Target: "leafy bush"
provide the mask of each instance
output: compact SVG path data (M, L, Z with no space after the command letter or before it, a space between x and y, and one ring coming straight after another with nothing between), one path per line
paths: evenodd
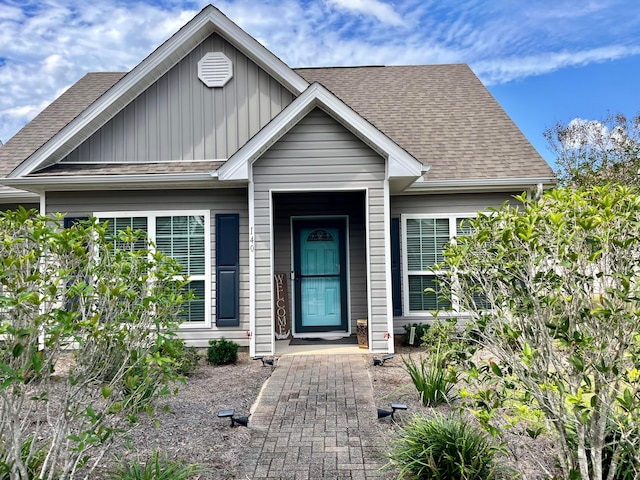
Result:
M168 394L168 389L162 379L161 371L150 364L143 362L138 362L127 371L122 380L122 392L124 395L125 401L129 403L134 413L148 408L153 400L161 393Z
M403 340L405 345L420 345L423 338L430 328L430 324L416 323L408 324L404 326L405 333L403 335ZM411 338L411 329L415 327L414 342L412 343L410 342Z
M207 357L210 364L217 365L223 365L237 362L238 350L239 345L232 341L227 340L223 337L218 340L210 340L207 352Z
M444 416L437 413L434 417L415 416L401 429L400 437L393 442L389 455L390 465L401 469L397 479L408 477L417 480L491 480L505 478L508 473L512 476L514 472L500 464L496 457L502 450L486 433L457 416Z
M185 342L183 339L175 338L164 341L159 349L162 355L173 359L174 363L173 367L178 375L191 376L198 368L201 357L198 351L195 347L187 347Z
M114 234L94 218L65 229L61 216L49 217L21 208L16 211L0 211L0 231L4 232L0 246L0 333L2 340L0 351L0 383L2 387L2 407L0 411L0 425L13 427L0 436L0 465L11 478L29 479L33 464L37 464L36 478L90 478L106 452L122 439L139 406L137 393L127 396L124 385L136 392L148 386L145 367L153 365L154 381L163 385L143 396L145 401L165 390L176 377L170 367L171 359L162 357L153 347L173 335L178 326L177 318L183 302L186 279L179 277L180 267L176 260L146 248L146 233L127 230ZM69 358L68 370L54 379L50 375L62 355ZM52 391L60 394L59 402L49 402ZM30 438L48 438L48 443L30 442Z
M22 445L21 455L27 474L27 480L38 478L41 469L47 455L48 448L48 444L36 444L33 437L28 437ZM4 462L0 462L0 480L9 480L11 477L11 466ZM0 440L0 450L5 450L6 444ZM1 458L7 458L7 454L2 451ZM53 478L58 478L58 474L54 473Z
M478 347L469 341L469 336L459 329L456 318L452 317L445 320L436 320L421 338L423 347L428 355L436 355L440 359L443 366L449 364L462 362L470 357Z
M506 390L526 392L519 401L511 395L501 393L497 398L508 398L511 406L533 406L545 413L547 424L552 429L560 467L565 478L600 479L605 468L610 424L615 424L622 441L633 438L640 420L640 355L638 301L640 292L640 192L617 184L588 189L566 188L549 191L540 197L516 196L519 206L506 201L500 209L470 221L472 233L447 246L444 256L447 265L437 267L449 273L450 296L457 299L460 310L468 313L467 325L476 332L476 341L492 353L492 358L478 358L477 372L486 371L490 377L474 384L473 391ZM481 292L492 309L479 309L474 297ZM626 423L617 421L621 412L630 420Z
M638 446L640 441L637 431L633 432L626 438L622 439L622 432L629 429L629 419L623 415L617 422L612 422L607 425L605 440L606 440L602 453L602 478L607 478L611 469L614 457L617 457L616 466L616 470L611 480L638 480L640 473L640 465L637 463L640 458L640 453ZM577 438L577 433L574 428L570 428L568 434L569 440L572 446L577 450L578 439ZM589 465L592 466L591 457L591 446L587 445L586 452L588 456ZM580 475L577 471L573 475Z
M421 401L424 406L436 406L449 401L451 391L457 382L457 374L451 366L443 366L440 358L437 354L432 357L430 364L427 359L422 356L418 365L410 355L407 359L403 357L403 362L411 378L414 385L418 391Z
M162 458L157 450L152 453L147 462L142 462L138 459L133 460L125 459L113 470L106 476L110 480L187 480L200 474L204 471L201 466L194 464L185 464L182 460L170 461L166 455Z

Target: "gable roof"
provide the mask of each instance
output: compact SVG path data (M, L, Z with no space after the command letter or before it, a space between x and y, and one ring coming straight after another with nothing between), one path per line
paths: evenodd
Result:
M308 82L319 82L412 155L430 168L424 177L426 181L510 178L554 178L552 170L469 67L463 64L447 65L393 66L318 68L295 69Z
M379 130L321 85L315 82L290 104L274 119L234 154L218 171L219 180L237 180L250 178L249 165L259 158L261 154L265 151L285 134L302 118L317 107L321 108L372 148L379 154L388 160L388 177L405 179L403 188L420 176L425 169L423 165Z
M0 177L5 177L21 163L39 149L70 122L80 115L85 109L125 75L121 72L103 72L99 73L88 73L66 91L12 137L0 150ZM13 190L6 187L0 187L5 190Z
M26 185L22 180L39 178L37 184L46 185L46 178L83 177L87 178L144 175L196 175L202 181L204 162L166 162L143 166L123 164L67 166L57 163L135 98L211 33L218 33L263 68L301 100L294 100L294 106L278 116L234 155L228 165L222 165L220 179L237 177L229 173L242 160L250 162L292 125L282 125L282 118L293 123L314 106L322 106L374 149L388 158L401 159L408 171L427 170L416 166L416 159L429 170L415 186L444 188L485 185L509 185L523 183L553 183L554 173L467 65L380 66L291 69L211 5L207 6L185 26L128 73L88 73L19 132L0 151L0 176L9 177L4 183L17 186ZM223 164L214 162L208 164L214 169Z
M298 94L308 86L307 82L277 57L224 15L221 11L209 4L189 22L129 72L107 91L75 118L49 139L49 141L9 173L8 177L19 177L27 175L35 170L55 164L79 145L184 57L203 40L215 32L241 51L293 93Z

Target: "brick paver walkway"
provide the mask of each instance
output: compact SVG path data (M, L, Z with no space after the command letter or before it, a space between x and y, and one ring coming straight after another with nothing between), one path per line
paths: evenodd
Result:
M385 462L382 440L375 427L377 420L371 384L361 355L310 355L281 357L261 396L258 405L250 419L251 441L243 458L243 478L252 479L340 480L347 479L383 479L389 474L379 471Z

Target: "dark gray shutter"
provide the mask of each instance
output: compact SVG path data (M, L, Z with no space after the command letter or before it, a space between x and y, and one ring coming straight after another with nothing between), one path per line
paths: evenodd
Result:
M69 228L75 224L75 223L83 221L88 220L88 217L84 216L85 217L65 217L63 220L63 227L65 228Z
M400 241L400 218L391 218L391 262L392 284L392 294L393 316L402 316L401 287L401 276Z
M239 314L239 214L217 214L215 218L216 264L216 325L220 327L229 326L238 326L240 321Z

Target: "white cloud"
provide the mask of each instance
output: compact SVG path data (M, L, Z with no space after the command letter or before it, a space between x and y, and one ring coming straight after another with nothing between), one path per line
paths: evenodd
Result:
M553 72L561 68L581 66L615 60L632 56L640 55L640 46L628 47L621 45L616 45L582 51L564 51L548 53L542 53L530 56L505 58L498 58L476 62L470 62L475 72L483 81L487 85L505 83L516 79Z
M561 140L564 148L568 150L577 150L594 148L608 150L624 148L625 143L630 140L627 131L620 125L613 124L611 129L607 124L597 120L587 120L580 118L574 118L568 124L564 135Z
M307 66L444 63L469 63L486 84L496 84L547 73L570 66L581 66L640 54L637 33L640 29L640 16L629 14L636 0L541 0L534 2L489 2L482 0L289 0L272 1L251 0L219 0L215 6L292 67ZM25 2L21 0L0 0L0 139L6 140L19 129L32 114L54 99L61 89L72 84L88 71L122 71L131 69L198 12L193 0L175 0L159 3L154 0L92 0L48 0L44 2ZM203 6L210 0L194 0Z
M380 22L392 25L403 25L403 18L395 11L391 5L377 0L327 0L329 4L331 4L341 9L352 11L367 15L372 15L377 18Z

